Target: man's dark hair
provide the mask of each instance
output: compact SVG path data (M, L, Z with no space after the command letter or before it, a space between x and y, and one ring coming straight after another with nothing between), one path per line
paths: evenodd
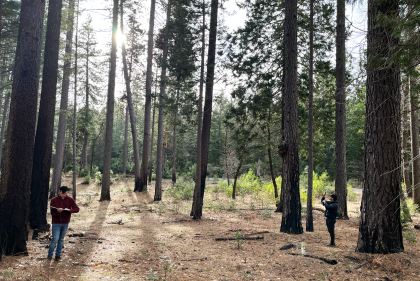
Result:
M59 190L63 193L64 193L70 190L71 189L66 186L61 186Z
M331 197L335 200L333 201L337 201L337 196L334 194L330 195L330 197Z

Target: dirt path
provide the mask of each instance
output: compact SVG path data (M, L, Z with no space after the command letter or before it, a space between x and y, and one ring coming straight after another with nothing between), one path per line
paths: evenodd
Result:
M399 254L371 256L354 252L358 234L357 211L359 202L349 203L350 221L338 221L336 225L337 247L328 249L329 238L322 212L314 211L315 232L298 235L291 235L280 233L281 213L274 213L264 220L260 210L251 210L247 200L238 200L236 209L232 211L211 211L206 208L202 221L192 221L189 216L191 202L172 203L164 196L162 204L152 202L154 189L149 186L149 193L131 193L133 183L129 181L113 184L110 202L98 202L101 186L91 185L78 185L78 203L81 208L80 213L73 215L68 234L84 232L84 237L67 237L61 262L46 261L47 252L46 245L37 240L28 240L29 256L5 257L0 264L0 280L420 280L419 254L420 248L418 242L411 243L405 240L405 252ZM266 233L256 235L264 238L259 240L244 240L239 249L237 241L215 241L215 237L234 237L237 230L244 234L266 231ZM305 254L337 261L338 265L330 265L318 259L302 256L303 250ZM418 234L411 226L403 235L413 238ZM293 248L286 250L280 250L281 246L295 244ZM415 215L415 223L419 224L419 217Z

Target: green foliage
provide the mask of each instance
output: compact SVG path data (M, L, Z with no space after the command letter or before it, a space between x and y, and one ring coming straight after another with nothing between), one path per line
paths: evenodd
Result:
M196 184L192 181L185 180L181 178L181 179L176 182L176 183L165 190L165 194L174 199L179 201L182 200L191 200L193 196L195 185Z
M3 272L3 277L6 279L13 278L14 273L11 271L7 271L7 270Z
M235 237L237 244L239 250L241 246L244 242L243 235L242 235L240 230L239 230L235 232Z
M264 209L261 214L263 219L265 220L266 219L271 218L271 216L272 214L268 204L267 203Z
M85 166L79 173L79 177L87 177L85 176L90 175L90 168L87 166Z
M236 201L234 199L230 199L227 206L227 210L230 211L235 211L236 209Z
M156 211L159 216L163 214L165 212L165 208L162 202L160 200L157 206L157 210Z
M90 175L86 175L84 178L84 182L83 180L82 184L90 184L91 175L90 177Z
M195 165L191 165L188 169L187 172L183 173L182 172L182 177L186 180L193 180L193 181L195 180L196 170L196 164L193 164Z
M416 231L412 229L409 230L403 233L405 239L411 243L415 243L416 241Z
M95 182L97 185L101 185L102 183L102 175L100 171L97 171L95 174Z
M93 197L91 194L87 194L85 198L85 202L84 205L87 206L88 206L92 203Z

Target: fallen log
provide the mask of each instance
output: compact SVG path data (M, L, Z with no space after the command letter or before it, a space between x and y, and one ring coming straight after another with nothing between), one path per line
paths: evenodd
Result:
M242 236L244 237L240 237L237 239L238 238L233 237L221 238L215 238L215 241L223 241L238 240L238 239L240 240L262 240L265 238L263 237L250 237Z
M338 262L336 260L332 260L320 257L318 257L310 255L303 255L305 257L313 258L318 259L332 265L336 265ZM299 254L293 253L289 253L289 255L301 256L303 256Z

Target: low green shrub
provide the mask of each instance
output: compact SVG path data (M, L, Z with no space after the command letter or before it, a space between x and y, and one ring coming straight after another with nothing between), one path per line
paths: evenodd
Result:
M195 183L192 181L186 181L182 179L176 182L176 183L165 190L165 194L166 194L175 200L188 200L192 199L194 191Z
M84 182L83 180L82 184L90 184L91 175L90 177L90 175L86 175L84 178Z
M85 166L79 173L79 177L87 177L85 176L90 175L90 168L87 166Z

